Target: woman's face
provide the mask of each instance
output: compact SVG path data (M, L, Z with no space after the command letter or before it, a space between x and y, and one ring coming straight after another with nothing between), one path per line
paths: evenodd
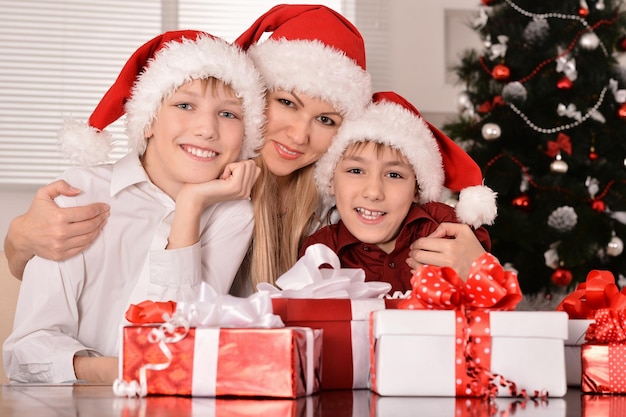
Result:
M331 104L318 98L314 98L302 93L278 90L268 93L267 108L266 112L267 120L264 137L265 142L261 150L261 154L267 167L271 173L279 177L287 176L299 169L315 163L328 149L343 119Z

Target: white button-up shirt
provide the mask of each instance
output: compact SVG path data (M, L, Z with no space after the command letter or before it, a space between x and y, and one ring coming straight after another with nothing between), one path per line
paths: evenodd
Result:
M202 215L200 241L193 246L165 251L176 203L149 180L137 156L131 153L113 165L72 168L61 177L83 191L77 198L60 197L56 200L60 206L79 206L98 201L111 205L111 214L99 237L86 251L65 261L56 262L36 257L29 262L25 270L17 304L13 331L4 344L4 366L10 380L22 382L61 382L75 380L73 357L78 352L92 356L119 356L120 327L124 322L124 315L131 302L135 304L147 299L166 301L191 301L203 280L220 293L227 294L250 243L253 226L253 213L250 200L239 200L217 204L205 209Z

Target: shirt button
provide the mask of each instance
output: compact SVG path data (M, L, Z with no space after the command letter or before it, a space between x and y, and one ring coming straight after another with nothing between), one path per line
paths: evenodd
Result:
M365 251L369 251L370 250L369 246L363 246L363 250Z
M395 268L395 262L390 262L389 265L390 268Z

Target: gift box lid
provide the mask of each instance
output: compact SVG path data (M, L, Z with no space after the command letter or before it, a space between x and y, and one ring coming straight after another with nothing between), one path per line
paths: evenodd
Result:
M377 311L372 315L374 335L377 338L383 335L425 334L435 336L453 336L456 330L455 321L455 311L449 310L397 310L383 310ZM558 339L566 339L568 334L568 316L565 312L547 311L520 312L516 311L491 311L490 316L491 336L496 337L528 337Z
M328 321L367 320L371 311L380 310L387 308L397 308L397 305L403 300L399 299L384 299L380 298L358 299L308 299L286 298L273 298L272 302L274 314L280 315L284 322Z

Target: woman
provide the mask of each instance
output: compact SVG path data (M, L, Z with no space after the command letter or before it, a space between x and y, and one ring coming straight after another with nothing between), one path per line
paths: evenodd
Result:
M312 175L313 165L327 149L344 119L358 117L370 100L372 92L370 78L366 70L365 49L362 37L356 28L342 16L327 7L315 5L278 5L269 10L238 38L236 43L248 50L264 79L268 90L264 144L257 159L262 172L252 192L255 215L255 229L250 253L231 292L240 296L252 292L258 282L272 282L296 262L299 245L306 236L320 226L321 206ZM34 255L57 260L71 257L87 248L106 224L109 208L100 202L83 207L59 209L53 199L60 195L74 195L81 192L62 182L55 182L40 189L27 213L13 220L5 239L5 250L11 271L17 278L22 275L26 262ZM432 236L415 242L409 263L414 267L421 263L456 267L459 272L469 269L470 262L484 251L468 226L443 224ZM262 33L273 32L267 41L258 43Z

